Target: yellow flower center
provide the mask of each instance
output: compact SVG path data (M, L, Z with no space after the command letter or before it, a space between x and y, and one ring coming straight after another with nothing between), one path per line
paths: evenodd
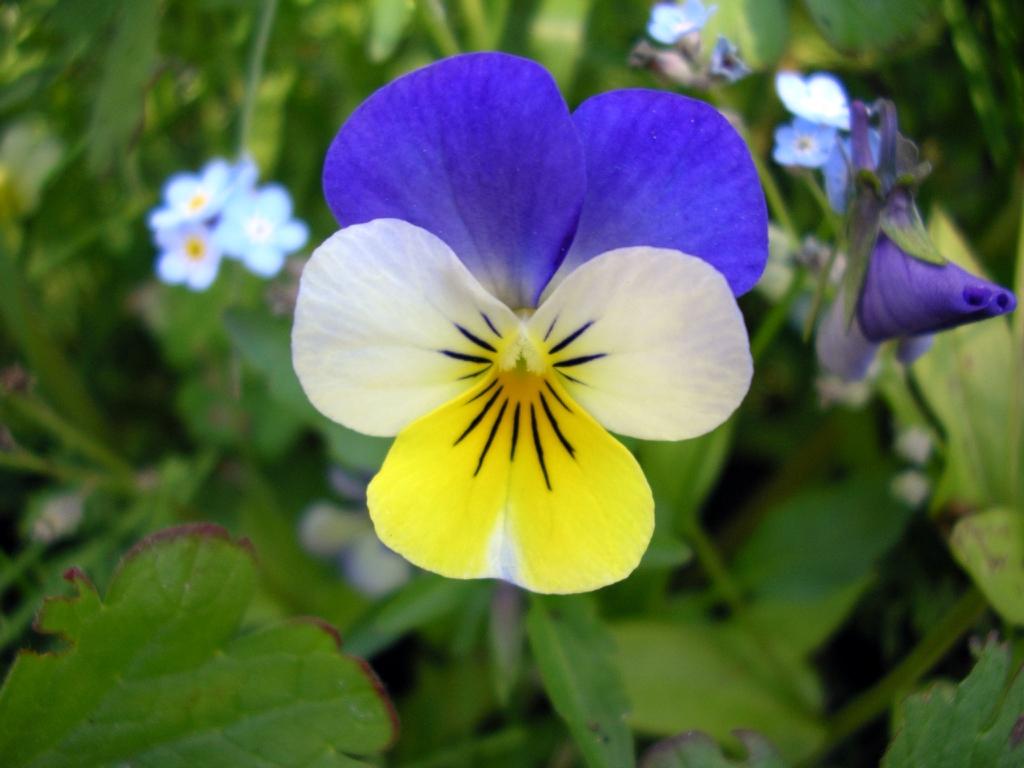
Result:
M209 200L209 196L203 191L196 191L187 203L187 208L190 213L195 213L203 209L207 204Z
M187 238L184 247L184 251L187 258L192 261L200 261L206 256L206 244L204 240L197 236L191 236Z

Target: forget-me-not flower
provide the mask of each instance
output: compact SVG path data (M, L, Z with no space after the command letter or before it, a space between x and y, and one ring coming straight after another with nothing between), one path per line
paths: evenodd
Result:
M827 125L817 124L798 117L791 124L779 126L775 131L775 144L773 152L773 159L783 165L796 165L812 168L822 167L833 152L836 144L837 132L835 128Z
M686 35L701 30L716 10L716 5L705 8L701 0L684 0L678 3L665 2L656 4L652 9L647 28L650 37L666 45L673 45Z
M550 74L533 62L506 54L480 53L449 58L402 77L372 95L347 119L327 153L323 179L326 198L342 228L315 251L302 276L292 337L294 366L307 396L328 417L366 434L397 437L367 493L368 510L382 542L418 566L456 578L497 577L540 592L578 592L621 580L637 566L653 532L652 493L634 456L605 430L646 439L677 440L704 434L727 419L748 391L752 370L747 332L734 297L754 286L767 255L767 215L757 175L745 143L722 115L705 103L663 91L621 90L594 96L570 114Z
M860 242L866 262L854 296L839 296L821 322L816 341L817 356L828 370L850 380L864 377L880 343L899 339L901 360L908 363L928 348L929 334L1014 311L1017 302L1013 293L938 257L938 262L928 260L919 218L913 198L914 173L920 173L912 145L898 133L894 106L888 102L880 102L881 121L878 153L871 146L868 111L863 103L853 102L851 140L852 167L860 174L872 177L872 183L859 183L851 212L851 258L858 258L852 247Z
M730 83L736 82L751 73L750 67L741 59L737 46L724 36L719 34L715 45L712 50L709 65L709 74Z
M240 180L246 178L224 159L215 159L207 164L199 173L179 173L170 177L165 185L162 205L151 212L148 221L153 231L164 230L178 225L209 220L220 212Z
M215 242L208 227L202 223L186 223L157 230L155 238L160 251L157 262L157 273L161 280L172 285L184 285L195 291L202 291L208 288L216 278L222 257L222 251Z
M844 88L837 78L827 73L816 73L805 78L794 72L783 71L776 75L776 90L785 107L794 115L809 122L846 130L850 128L850 112L847 98Z
M309 233L304 222L292 218L292 203L287 191L279 185L268 185L260 189L232 197L224 210L214 236L226 255L239 259L254 273L266 277L272 277L279 272L287 256L305 245Z

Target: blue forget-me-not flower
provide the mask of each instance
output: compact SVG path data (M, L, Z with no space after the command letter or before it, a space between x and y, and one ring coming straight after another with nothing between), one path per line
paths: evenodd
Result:
M658 3L652 9L647 29L651 38L666 45L673 45L688 34L700 31L715 11L716 5L705 8L701 0L684 0L678 3Z
M305 224L291 218L291 202L283 188L273 185L260 189L255 188L258 172L254 163L247 157L234 164L222 159L211 160L199 173L177 173L165 185L162 204L150 213L148 220L159 253L156 272L159 278L169 284L184 285L195 291L206 290L215 279L224 255L241 259L252 272L265 277L273 276L280 268L286 255L303 246L307 236Z
M827 73L816 73L805 78L796 73L786 71L776 74L776 90L785 107L794 115L810 122L845 130L850 128L850 112L845 90L837 78Z
M711 105L672 93L635 89L600 93L570 112L550 74L534 62L506 54L482 53L451 57L401 77L369 97L342 126L326 156L323 179L328 203L342 228L316 249L302 276L292 337L293 364L308 398L325 415L362 433L397 437L367 492L367 509L382 542L418 566L455 578L496 577L542 592L579 592L621 580L637 566L653 531L653 497L638 463L610 432L650 439L679 440L703 434L725 421L745 396L753 373L749 342L735 296L750 290L765 267L768 217L757 174L745 142Z
M304 222L292 218L292 203L287 191L279 185L268 185L262 189L235 195L227 204L214 235L216 241L228 256L240 259L255 274L267 277L277 275L284 263L286 256L302 247L308 239L308 229Z
M775 144L772 158L781 165L796 165L812 168L822 167L833 152L836 144L837 134L836 128L826 125L813 123L803 118L796 117L791 124L779 126L775 131Z

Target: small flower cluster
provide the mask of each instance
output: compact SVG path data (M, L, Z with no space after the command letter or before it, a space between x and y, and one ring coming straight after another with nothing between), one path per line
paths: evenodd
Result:
M274 184L256 187L258 172L254 163L246 158L234 164L222 159L214 159L198 173L178 173L169 178L164 188L162 204L150 212L148 220L159 254L155 270L162 281L174 285L184 285L195 291L206 290L215 280L223 257L239 259L251 272L263 277L272 277L279 272L289 254L301 248L308 240L308 228L302 221L293 218L291 198L282 186Z
M669 80L687 87L705 89L715 84L736 82L751 72L740 56L737 47L724 36L719 35L708 59L703 60L701 31L718 8L713 5L706 8L700 0L681 0L677 2L660 2L653 6L647 27L647 35L662 46L670 46L668 50L651 45L645 41L638 44L631 53L631 65L649 68Z
M837 78L827 73L818 73L804 78L794 72L780 72L776 78L776 90L784 105L795 116L791 123L776 128L773 158L782 165L821 168L830 165L833 157L842 162L842 143L839 139L839 130L848 131L850 126L850 111L845 90Z

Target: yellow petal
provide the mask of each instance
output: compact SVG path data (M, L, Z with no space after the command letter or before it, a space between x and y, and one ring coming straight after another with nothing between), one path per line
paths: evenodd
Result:
M549 377L506 370L406 427L399 435L368 491L368 508L380 539L388 546L420 567L454 578L497 577L538 592L565 593L595 589L625 578L638 564L653 531L653 499L648 485L634 457L571 399L563 387Z

